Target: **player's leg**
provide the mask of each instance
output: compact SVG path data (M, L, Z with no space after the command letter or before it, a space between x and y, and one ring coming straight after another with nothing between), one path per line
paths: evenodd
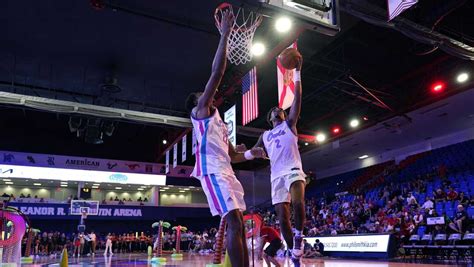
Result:
M304 174L300 172L292 172L284 177L285 187L289 192L290 197L294 215L294 223L295 233L293 241L292 254L295 259L301 257L304 251L303 246L303 234L304 224L306 219L304 195L305 195L305 186L306 182Z
M303 181L297 181L292 184L290 189L291 197L291 202L295 215L295 228L296 230L301 232L301 235L303 230L305 219L306 221L305 204L304 196L305 194L305 182Z
M243 221L241 211L236 209L230 211L225 215L225 219L227 224L227 233L226 238L227 250L232 266L244 266L244 267L248 266L248 256L247 259L247 264L245 264L244 259L244 244L242 239L243 233Z
M284 203L279 203L275 205L275 209L277 214L277 217L280 223L280 230L286 243L287 247L287 249L289 249L293 248L293 233L292 233L290 217L291 216L290 211L290 203L282 202Z
M242 219L242 236L243 248L244 262L245 266L249 266L249 255L247 243L245 228L245 222L243 220L243 216L241 213Z
M280 223L280 230L286 243L288 249L293 248L293 236L290 218L291 217L290 210L290 194L286 186L285 178L284 176L272 180L271 185L272 204L275 206L277 217Z

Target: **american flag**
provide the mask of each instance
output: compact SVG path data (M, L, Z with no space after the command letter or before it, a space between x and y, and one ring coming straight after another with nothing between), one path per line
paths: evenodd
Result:
M405 10L416 4L419 0L388 0L388 21L392 20L393 19L399 15Z
M256 67L253 67L242 79L242 101L243 105L242 106L242 125L246 125L253 120L258 117L259 113L258 106L258 95L257 84Z

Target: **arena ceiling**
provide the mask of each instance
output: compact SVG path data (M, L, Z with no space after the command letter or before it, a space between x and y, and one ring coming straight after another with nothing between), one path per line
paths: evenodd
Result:
M221 1L150 1L140 0L104 1L104 8L94 9L88 0L58 1L7 0L1 3L0 15L2 35L0 41L0 91L161 114L185 117L184 100L188 93L201 89L208 79L212 60L218 41L218 33L214 26L213 11ZM346 11L341 11L341 32L335 37L328 37L312 31L305 31L298 37L298 46L304 57L303 76L303 107L299 128L300 134L313 135L318 131L329 131L334 124L342 127L342 133L331 140L350 136L353 132L347 126L349 119L367 117L362 129L395 116L402 116L408 112L471 88L467 85L457 85L450 82L459 70L473 69L473 62L457 57L431 45L423 45L395 30L377 26L363 21ZM169 145L162 145L162 139L172 141L183 132L183 128L166 125L114 121L115 129L111 137L106 136L102 145L87 144L68 129L69 115L44 112L3 104L0 119L0 149L143 161L163 161L162 154ZM419 5L401 16L468 45L474 46L474 23L472 15L474 8L472 1L420 1ZM240 104L238 89L240 77L254 65L258 64L258 80L261 117L248 126L259 129L268 128L264 119L265 112L277 103L277 83L274 57L255 60L244 66L237 67L229 65L220 92L230 91L220 108L222 112L235 103ZM291 40L286 36L276 34L268 18L257 31L256 39L266 40L268 52ZM450 85L443 94L434 96L428 88L434 80L444 80ZM367 87L391 109L381 108L374 99L359 87L350 77ZM240 135L237 139L250 145L257 141L254 136ZM239 166L239 168L252 168L265 163L257 162ZM311 144L306 148L302 142L302 151L314 150L317 145ZM379 1L368 1L376 6ZM182 164L193 164L191 159ZM341 0L341 4L353 2ZM230 3L241 4L241 0Z

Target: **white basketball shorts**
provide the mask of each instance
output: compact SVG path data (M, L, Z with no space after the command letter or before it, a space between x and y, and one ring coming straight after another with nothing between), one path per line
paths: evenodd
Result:
M272 197L272 204L274 205L280 203L287 203L291 202L290 188L293 183L297 181L302 181L306 183L306 178L304 174L300 171L295 171L282 176L276 178L271 181Z
M205 192L209 205L211 213L214 217L216 215L225 216L230 210L238 209L243 212L247 208L244 199L244 191L241 184L234 175L211 174L199 178L204 192Z

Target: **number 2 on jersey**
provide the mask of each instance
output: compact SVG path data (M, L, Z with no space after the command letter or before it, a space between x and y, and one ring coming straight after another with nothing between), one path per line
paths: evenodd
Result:
M275 139L276 147L277 148L281 148L280 141L279 139Z

